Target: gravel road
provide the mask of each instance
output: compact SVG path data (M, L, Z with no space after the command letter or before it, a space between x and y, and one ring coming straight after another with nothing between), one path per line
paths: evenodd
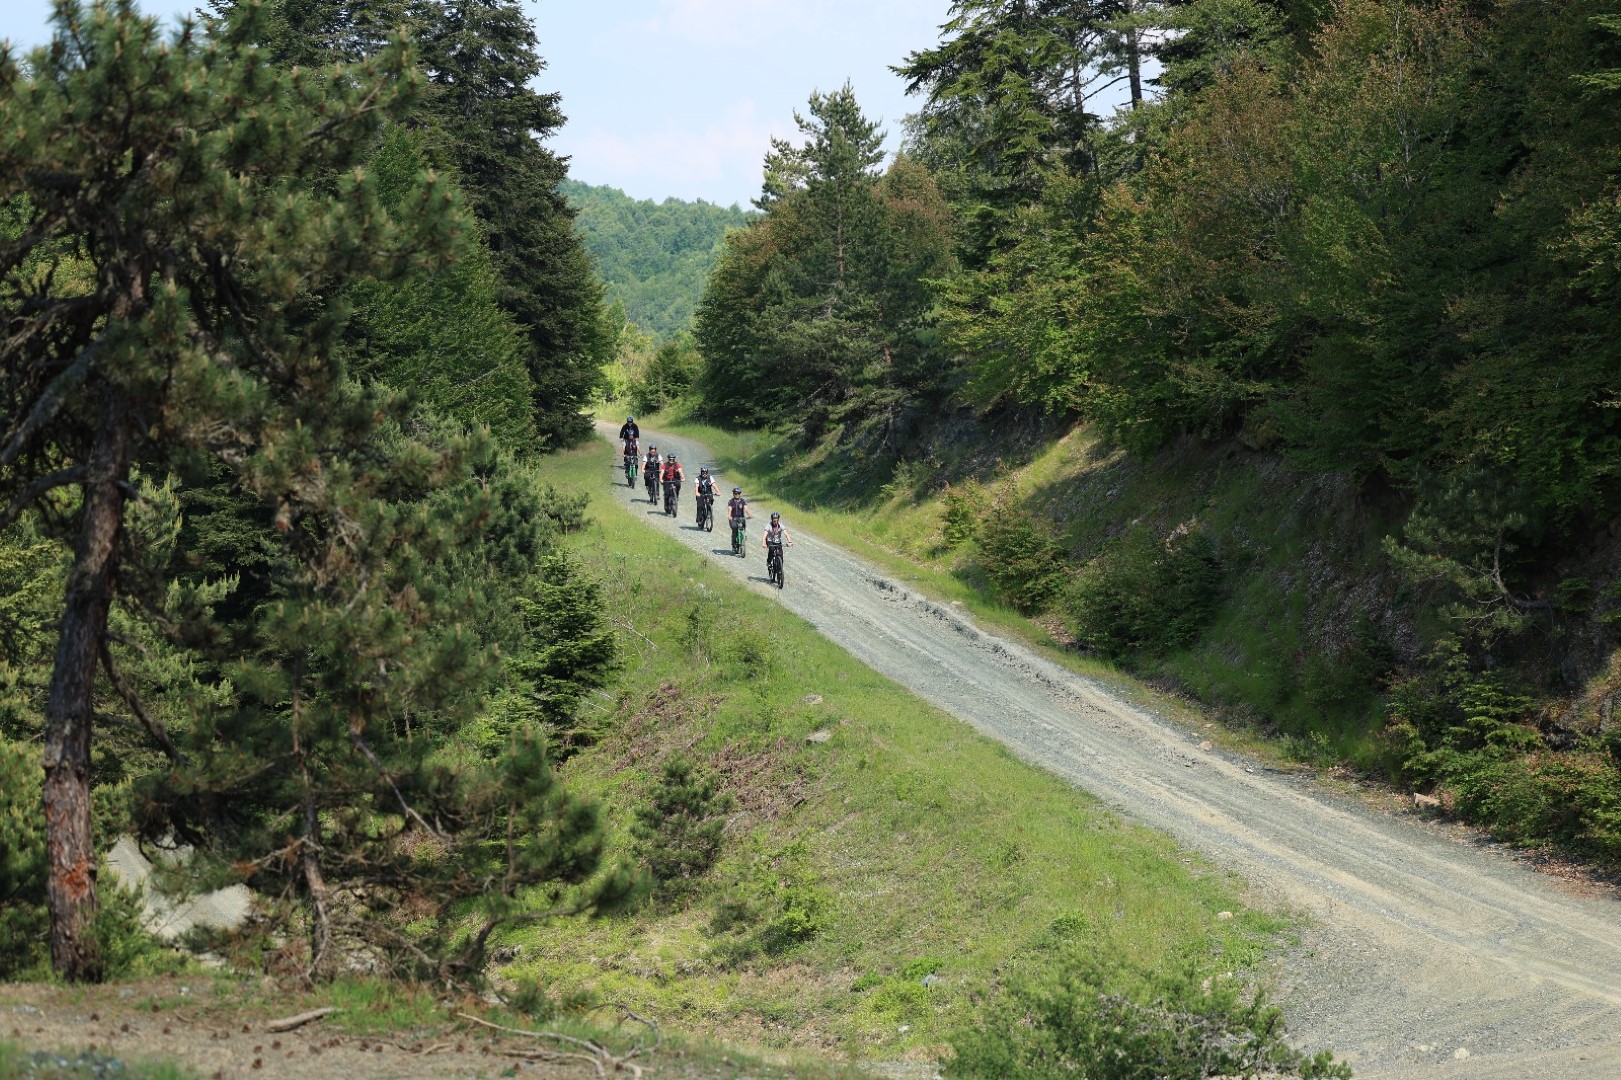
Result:
M691 481L683 488L681 516L669 519L633 497L619 473L618 502L632 513L693 549L710 553L745 586L767 592L865 663L1033 763L1075 783L1132 819L1158 829L1253 883L1266 902L1309 915L1312 924L1285 964L1278 988L1295 1042L1307 1048L1330 1048L1353 1064L1358 1077L1605 1078L1621 1076L1621 903L1599 890L1572 887L1446 828L1365 808L1324 791L1311 779L1273 772L1235 755L1199 749L1200 735L1175 726L1020 646L977 629L964 614L909 591L866 562L794 526L791 506L757 502L746 559L732 557L722 520L713 534L695 530ZM766 584L758 524L774 509L780 509L797 543L787 557L787 587L780 593ZM688 439L644 434L643 441L679 453L691 478L709 459L704 448Z

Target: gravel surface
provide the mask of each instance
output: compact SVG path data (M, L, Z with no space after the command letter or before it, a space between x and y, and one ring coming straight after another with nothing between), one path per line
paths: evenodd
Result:
M1331 794L1310 779L1277 773L1235 755L1200 749L1200 735L1172 725L1020 646L980 630L958 610L915 594L867 563L795 526L791 506L756 502L746 558L732 557L723 519L712 534L695 530L691 478L682 490L681 516L672 520L633 495L605 455L604 484L619 476L618 500L630 513L715 560L747 587L769 593L862 661L1021 756L1077 784L1115 808L1247 878L1270 904L1307 913L1312 924L1286 960L1278 988L1295 1042L1307 1048L1329 1048L1353 1064L1358 1077L1621 1077L1621 904L1601 890L1573 888L1455 830L1372 810ZM766 584L759 527L776 508L797 542L786 559L787 586L780 593ZM679 453L690 478L710 459L704 447L683 438L644 433L644 441ZM733 482L717 472L717 486L729 493Z

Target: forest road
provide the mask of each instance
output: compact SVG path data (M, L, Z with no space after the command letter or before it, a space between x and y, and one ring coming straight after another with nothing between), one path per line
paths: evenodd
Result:
M1297 1046L1332 1049L1365 1078L1621 1078L1621 904L1607 894L1558 881L1445 827L1369 810L1325 791L1310 778L1273 772L1233 754L1199 749L1200 735L1167 722L1020 646L980 630L955 609L914 594L871 565L795 526L791 506L758 502L745 559L730 556L723 515L714 534L694 530L691 480L684 486L680 518L651 513L618 476L618 502L639 519L707 555L745 586L767 592L860 660L1033 763L1085 789L1128 818L1168 833L1184 846L1248 879L1264 902L1308 916L1302 945L1286 956L1277 992ZM767 586L758 525L774 509L780 509L797 543L787 557L787 586L782 592ZM690 477L711 460L704 446L675 436L643 437L682 456ZM716 474L728 494L733 482Z

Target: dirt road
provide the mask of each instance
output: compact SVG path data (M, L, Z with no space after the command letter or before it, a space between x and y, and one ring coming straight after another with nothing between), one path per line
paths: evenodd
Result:
M1571 888L1444 828L1368 810L1327 794L1309 780L1277 774L1237 757L1199 749L1200 736L1165 722L1028 650L980 631L965 616L910 592L854 556L793 526L791 506L758 503L746 559L732 558L722 521L714 534L695 531L690 480L683 490L680 519L661 516L624 486L621 474L617 500L640 519L721 562L746 587L767 591L853 655L1031 762L1077 784L1137 821L1163 830L1188 847L1241 874L1275 904L1306 912L1313 924L1288 963L1279 989L1296 1043L1331 1048L1352 1063L1359 1077L1605 1078L1621 1076L1621 903L1603 894ZM780 593L766 585L757 522L779 508L798 542L787 558L787 588ZM691 477L709 460L703 447L678 437L643 437L680 454Z

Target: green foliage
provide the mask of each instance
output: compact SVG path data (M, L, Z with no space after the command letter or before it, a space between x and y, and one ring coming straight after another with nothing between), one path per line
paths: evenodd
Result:
M533 385L525 364L526 344L522 330L498 304L500 286L479 229L463 210L448 259L443 265L414 267L403 276L389 279L362 279L351 284L348 297L355 310L346 335L355 354L355 372L413 392L435 414L486 426L503 446L522 452L536 444L536 429L532 407ZM388 132L372 161L382 204L394 212L429 165L421 134L397 127ZM458 204L462 201L459 187L452 178L446 182Z
M44 832L38 794L40 765L38 755L0 738L0 978L13 979L40 968L49 960L46 945L47 921L44 908L45 874Z
M982 486L972 483L955 487L948 485L943 497L944 504L941 521L942 537L948 545L960 545L975 538L980 518L985 512L986 495Z
M827 925L834 898L821 886L809 864L808 851L801 841L778 850L760 853L742 867L714 912L709 929L717 939L712 949L719 960L730 965L743 963L755 957L777 958L815 937Z
M688 395L695 387L702 374L703 362L701 355L689 337L682 336L653 347L633 347L621 353L619 365L624 374L624 386L618 397L629 409L642 414L663 411Z
M735 205L727 209L701 200L690 202L669 198L659 202L632 199L617 189L565 180L560 189L577 215L576 226L607 289L610 300L620 306L628 319L661 340L675 339L688 329L727 230L746 226L753 216Z
M1028 614L1042 612L1059 596L1068 580L1064 551L1046 526L1021 508L1013 490L1005 485L979 516L973 534L987 575L1000 593L1016 610Z
M576 721L588 694L605 686L619 663L613 630L602 612L601 587L581 574L573 558L559 550L542 558L529 592L515 597L525 636L523 647L508 662L508 669L521 680L522 694L529 699L535 720L550 734L554 753L563 758L596 739Z
M640 860L667 892L679 893L691 880L706 873L720 855L727 814L736 800L720 790L718 778L686 756L678 755L665 761L647 802L637 808L632 832L639 842Z
M699 383L699 412L727 425L789 424L807 441L839 428L846 442L866 456L898 457L928 408L952 388L957 377L932 331L930 281L950 267L949 216L928 172L903 155L880 177L882 133L865 117L848 86L832 94L812 94L808 116L797 116L803 143L775 140L767 159L760 218L728 236L695 318L695 336L706 365Z
M1287 1046L1280 1010L1227 977L1204 974L1193 965L1138 974L1135 986L1123 993L1106 989L1111 974L1099 958L1070 948L1051 971L1021 972L991 1004L988 1017L952 1038L956 1054L946 1068L949 1076L1054 1078L1081 1075L1100 1080L1195 1080L1206 1077L1258 1077L1349 1078L1352 1070L1326 1053L1308 1056Z
M1162 540L1149 526L1138 524L1129 528L1081 571L1065 602L1076 640L1116 660L1160 653L1192 644L1212 620L1222 596L1222 572L1209 537L1202 531L1183 526Z

